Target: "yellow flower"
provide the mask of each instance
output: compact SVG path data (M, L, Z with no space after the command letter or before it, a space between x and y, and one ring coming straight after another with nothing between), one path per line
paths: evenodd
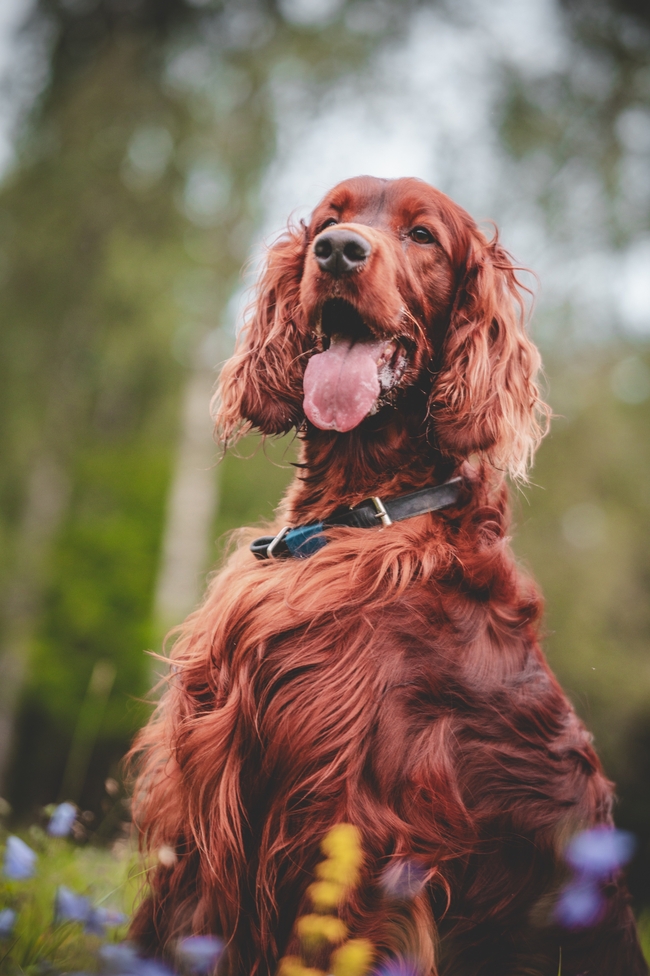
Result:
M300 958L293 956L288 956L281 959L278 970L278 976L326 976L321 970L304 966Z
M317 876L323 880L336 882L347 887L351 887L357 883L359 876L359 870L363 861L359 830L351 824L342 823L335 826L327 833L321 845L322 850L327 855L327 860L318 865L316 870Z
M342 920L331 915L323 915L311 914L299 918L297 924L297 931L302 941L309 947L327 942L334 943L341 943L345 938L348 930Z
M344 900L346 891L345 887L337 883L330 881L318 881L309 886L308 890L308 894L317 910L324 912L336 909Z
M347 929L343 921L333 914L344 901L349 890L358 883L363 859L359 830L352 825L343 823L335 826L327 833L320 846L327 859L316 867L317 880L308 889L308 894L312 901L316 912L299 918L296 923L297 933L307 954L329 943L333 945L341 942L346 937ZM365 976L371 965L373 954L372 944L362 938L346 942L333 952L328 972L333 976ZM303 959L294 955L281 959L277 976L326 976L319 970L305 966Z
M373 958L373 950L370 941L363 939L355 939L345 943L332 953L330 968L331 976L364 976L370 968Z

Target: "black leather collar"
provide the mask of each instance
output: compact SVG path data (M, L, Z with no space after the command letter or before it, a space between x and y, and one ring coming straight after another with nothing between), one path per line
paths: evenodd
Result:
M249 547L258 559L289 557L304 558L315 553L327 543L326 537L322 534L325 529L338 526L344 526L363 529L377 527L378 523L386 525L454 505L459 500L462 484L462 477L455 477L442 484L426 488L394 499L383 501L377 496L373 496L351 509L329 517L324 521L294 528L286 526L275 537L267 536L256 539Z

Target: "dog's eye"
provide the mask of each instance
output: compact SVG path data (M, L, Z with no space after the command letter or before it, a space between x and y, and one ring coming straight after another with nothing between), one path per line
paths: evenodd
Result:
M331 218L325 222L321 227L319 231L319 233L326 229L327 228L335 225L339 222L334 218Z
M423 244L428 244L435 243L435 238L425 227L419 226L411 229L409 236L418 243Z

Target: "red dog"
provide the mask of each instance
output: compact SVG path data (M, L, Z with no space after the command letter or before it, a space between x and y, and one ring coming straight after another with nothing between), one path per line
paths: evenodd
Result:
M508 544L508 503L504 472L523 478L548 417L534 381L540 360L522 325L524 309L514 268L498 240L488 241L461 207L418 179L384 180L363 177L337 185L316 208L309 225L289 232L271 249L253 315L221 378L219 426L226 443L252 426L268 436L296 429L302 442L301 464L270 538L242 546L211 583L204 604L186 622L172 654L172 676L156 715L139 739L141 770L134 803L145 850L171 846L177 854L152 870L150 892L137 913L131 935L154 953L182 934L213 932L229 940L228 976L274 973L280 956L295 950L294 921L310 907L306 895L327 829L344 820L360 828L365 859L362 881L342 912L352 934L371 939L378 961L405 958L418 973L454 976L558 976L585 973L627 976L646 973L624 887L615 877L603 888L608 902L598 925L565 932L553 922L553 907L565 875L562 853L572 833L611 820L612 794L586 732L547 666L538 641L541 600L534 586L517 568ZM416 863L429 881L415 897L397 903L381 892L381 872L403 856Z

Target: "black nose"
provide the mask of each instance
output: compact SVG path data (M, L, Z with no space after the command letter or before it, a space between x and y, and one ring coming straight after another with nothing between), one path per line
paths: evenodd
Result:
M361 268L367 260L371 252L371 244L359 234L349 230L333 228L320 234L314 242L313 248L316 259L321 269L337 277Z

